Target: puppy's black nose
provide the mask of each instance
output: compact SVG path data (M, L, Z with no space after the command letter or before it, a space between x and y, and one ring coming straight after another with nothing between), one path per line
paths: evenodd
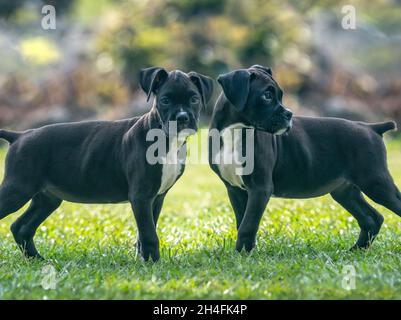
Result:
M290 120L291 119L293 114L292 113L292 112L287 109L287 110L284 111L284 116L286 120Z
M180 124L184 124L185 125L189 123L190 119L188 113L184 111L180 111L182 112L177 113L176 117L176 121Z

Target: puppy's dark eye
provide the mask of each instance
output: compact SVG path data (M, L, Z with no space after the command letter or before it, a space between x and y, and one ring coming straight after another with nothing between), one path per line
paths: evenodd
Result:
M170 99L167 97L163 96L162 98L161 96L160 102L161 104L166 105L170 104Z
M198 104L200 101L199 97L195 96L192 96L190 99L190 103L193 104Z
M263 93L262 98L265 101L269 103L272 102L273 98L273 96L271 92L269 91L267 91Z

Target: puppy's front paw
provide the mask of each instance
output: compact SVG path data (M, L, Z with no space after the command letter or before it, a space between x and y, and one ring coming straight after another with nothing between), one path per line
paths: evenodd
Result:
M152 244L148 244L137 242L141 244L140 245L138 248L139 251L143 260L146 261L153 260L153 262L157 262L160 258L159 248L158 244L156 245Z
M244 237L238 236L236 244L236 250L239 252L241 252L244 248L246 252L250 252L255 246L255 239L247 237Z

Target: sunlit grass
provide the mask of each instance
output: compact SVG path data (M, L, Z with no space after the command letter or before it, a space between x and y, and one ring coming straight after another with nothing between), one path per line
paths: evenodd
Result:
M238 254L234 250L236 236L234 217L223 185L207 165L189 165L184 175L167 196L158 227L161 246L161 260L158 264L143 263L136 255L134 244L136 228L129 204L113 205L84 205L65 202L39 229L36 238L37 248L49 261L43 262L25 260L18 250L8 228L21 212L13 214L0 222L0 297L5 299L48 298L62 298L195 299L201 298L280 299L295 298L299 299L366 298L401 298L401 279L399 275L401 264L401 219L384 208L376 206L386 219L379 237L370 250L352 253L347 250L357 239L358 229L356 221L328 197L306 200L294 200L272 199L263 218L258 236L257 248L250 254ZM391 142L389 146L389 163L397 184L401 187L401 143ZM44 290L40 284L43 278L42 267L49 263L59 271L56 290ZM346 264L354 266L356 271L356 289L348 291L342 288L343 268ZM4 162L4 152L1 152L1 168Z

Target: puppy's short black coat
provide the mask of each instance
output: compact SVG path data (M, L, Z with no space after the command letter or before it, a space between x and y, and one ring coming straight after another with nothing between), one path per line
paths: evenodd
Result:
M264 210L271 196L287 198L306 198L315 197L330 193L333 198L356 218L361 229L360 236L353 248L367 248L377 235L384 219L363 197L362 193L401 216L401 194L394 183L387 166L385 146L382 139L382 134L395 128L395 122L370 124L335 118L292 117L292 113L282 104L283 92L273 77L270 68L257 65L247 69L237 70L219 77L218 81L223 89L214 109L210 129L224 130L250 128L254 129L254 171L250 174L239 177L229 173L230 167L212 162L216 155L209 147L209 160L211 167L225 183L237 221L238 237L236 246L237 250L250 250L254 247L256 234ZM247 142L243 138L243 145Z
M138 247L144 259L159 260L159 249L156 225L166 193L183 172L184 165L175 165L167 167L160 163L149 164L146 158L146 150L153 141L147 141L146 136L150 129L161 129L167 134L170 121L177 121L178 130L189 129L196 130L201 108L211 98L213 87L212 79L194 72L186 73L177 70L169 72L162 68L147 68L140 73L140 83L149 98L151 94L155 94L155 102L150 112L140 117L117 121L92 121L51 125L22 132L0 130L0 137L11 143L6 159L6 166L4 179L0 187L0 219L18 210L32 198L29 209L10 227L17 243L28 257L39 257L33 239L37 228L64 200L83 203L115 203L129 201L133 209L139 232ZM165 172L174 168L168 181L163 181ZM167 139L166 149L170 151L171 145Z

